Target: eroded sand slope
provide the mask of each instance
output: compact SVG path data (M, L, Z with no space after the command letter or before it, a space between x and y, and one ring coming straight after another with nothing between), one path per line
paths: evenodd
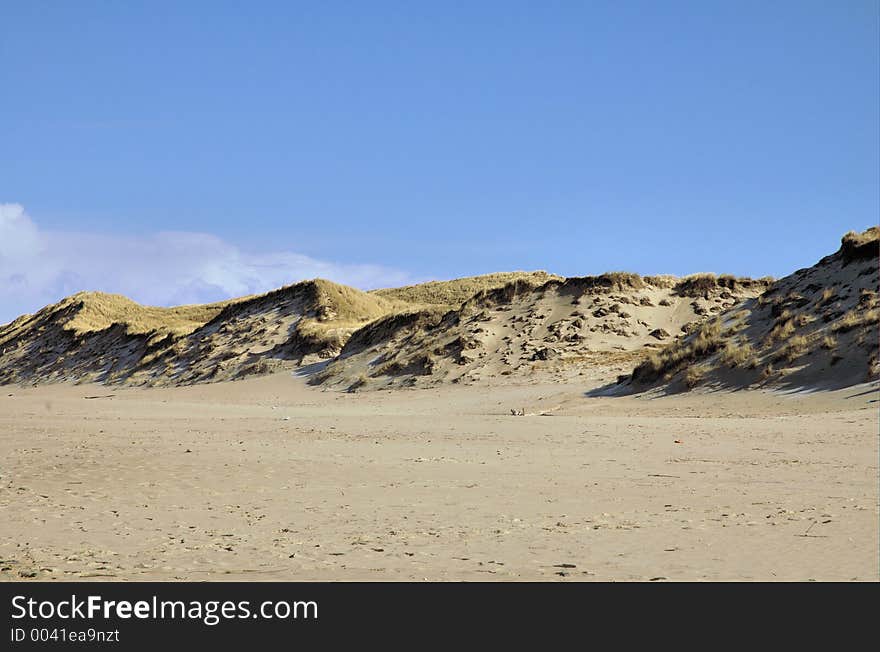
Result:
M880 290L880 229L875 227L861 234L851 233L845 236L837 252L774 283L761 296L743 302L718 319L704 322L693 334L654 354L635 369L623 388L636 392L657 385L676 391L701 385L738 388L753 386L769 386L792 389L836 389L876 379L880 376L879 348Z
M655 348L697 327L700 323L763 291L770 282L703 275L682 279L618 273L591 277L552 280L539 284L519 280L501 288L479 292L455 311L423 311L387 317L376 321L355 332L340 353L323 371L312 378L314 383L353 389L365 389L445 383L471 382L508 376L526 378L537 372L553 373L558 370L580 370L606 363L616 355L625 360L637 360L648 349Z

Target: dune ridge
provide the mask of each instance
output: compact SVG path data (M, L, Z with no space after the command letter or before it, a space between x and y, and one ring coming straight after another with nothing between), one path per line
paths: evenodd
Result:
M234 379L292 368L336 356L353 332L382 316L426 308L455 309L455 298L462 295L462 287L491 287L511 278L550 277L544 272L521 272L447 282L438 282L401 289L402 295L420 299L414 303L395 296L392 288L388 297L379 292L366 292L321 279L300 282L262 294L211 304L167 308L143 306L123 296L94 292L80 292L29 315L24 315L0 328L0 383L34 384L57 382L92 382L149 385L186 384Z
M542 271L500 273L365 292L321 279L300 282L263 294L204 305L159 308L140 305L120 295L84 291L0 327L0 383L35 384L65 382L143 385L182 385L229 380L300 369L313 385L352 391L434 385L443 383L512 382L561 379L595 372L625 372L605 389L618 392L639 392L660 387L670 392L706 387L786 386L835 388L876 379L880 373L878 358L878 227L845 235L837 252L778 281L701 273L679 278L667 275L643 276L626 272L565 278Z
M770 282L703 275L701 295L690 291L694 278L644 277L629 273L617 272L595 276L545 280L518 279L497 288L482 290L464 302L458 310L417 312L373 322L352 336L339 355L311 379L313 383L345 388L352 390L437 384L442 382L469 383L490 379L519 378L587 367L612 360L635 359L664 340L677 338L710 316L725 311L744 298L758 295Z

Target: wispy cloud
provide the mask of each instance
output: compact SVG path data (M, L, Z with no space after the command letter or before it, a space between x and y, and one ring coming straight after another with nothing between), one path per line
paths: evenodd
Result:
M0 323L4 323L23 313L32 312L67 295L83 290L95 290L125 294L138 302L150 305L171 305L207 302L265 291L301 280L320 277L361 288L401 285L413 281L405 272L376 265L357 265L318 260L292 251L246 252L212 234L188 232L161 232L141 237L47 230L40 229L20 204L0 204Z

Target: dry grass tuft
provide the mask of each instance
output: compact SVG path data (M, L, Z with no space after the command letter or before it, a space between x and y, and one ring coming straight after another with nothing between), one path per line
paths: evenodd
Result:
M680 280L675 286L675 291L679 296L695 297L699 297L714 289L718 286L718 278L715 274L709 273L698 273L686 277Z
M738 343L734 341L730 341L725 346L720 355L720 361L722 364L732 368L743 367L754 368L757 364L757 359L753 348L748 342Z
M692 389L705 379L707 371L706 367L692 366L687 369L687 370L684 376L684 382L688 389Z
M666 289L673 288L680 281L677 277L670 275L654 275L652 276L646 276L642 277L644 282L649 285L659 288Z
M617 272L608 272L600 275L598 278L606 281L608 285L617 289L640 289L644 288L645 284L642 278L638 274L627 272L615 271Z
M744 289L766 288L770 286L774 280L770 277L765 277L757 280L746 277L737 277L727 274L717 276L711 273L699 273L684 277L674 285L674 292L680 296L696 298L703 296L712 291L721 288L733 291Z
M784 361L789 364L809 351L811 341L809 337L803 336L794 336L788 340L788 342L775 353L773 357L774 361Z
M876 309L872 309L866 311L850 310L832 326L832 332L846 332L854 328L874 324L880 322L880 310Z
M833 287L829 287L824 289L820 298L818 302L819 305L823 305L833 300L837 295L837 289Z
M861 233L851 231L844 235L841 241L841 246L840 251L845 265L854 261L872 259L877 260L880 255L880 228L874 226Z
M776 321L774 326L771 330L767 337L767 344L769 345L775 342L781 341L790 337L794 334L795 328L794 320L786 310Z
M660 378L668 378L682 370L685 366L689 365L714 353L720 349L723 342L721 334L722 329L720 320L716 319L701 325L693 335L684 340L676 341L665 348L648 356L646 360L635 368L632 374L632 381L638 383L646 383L654 381Z

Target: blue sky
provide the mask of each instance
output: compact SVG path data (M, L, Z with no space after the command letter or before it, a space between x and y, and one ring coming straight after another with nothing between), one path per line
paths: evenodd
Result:
M0 240L0 322L78 289L118 290L152 303L215 299L232 292L265 290L315 273L363 287L515 269L545 269L568 276L615 270L680 274L709 271L782 276L836 249L842 232L874 225L880 213L880 9L877 1L670 2L486 2L462 3L4 2L0 0L0 144Z

